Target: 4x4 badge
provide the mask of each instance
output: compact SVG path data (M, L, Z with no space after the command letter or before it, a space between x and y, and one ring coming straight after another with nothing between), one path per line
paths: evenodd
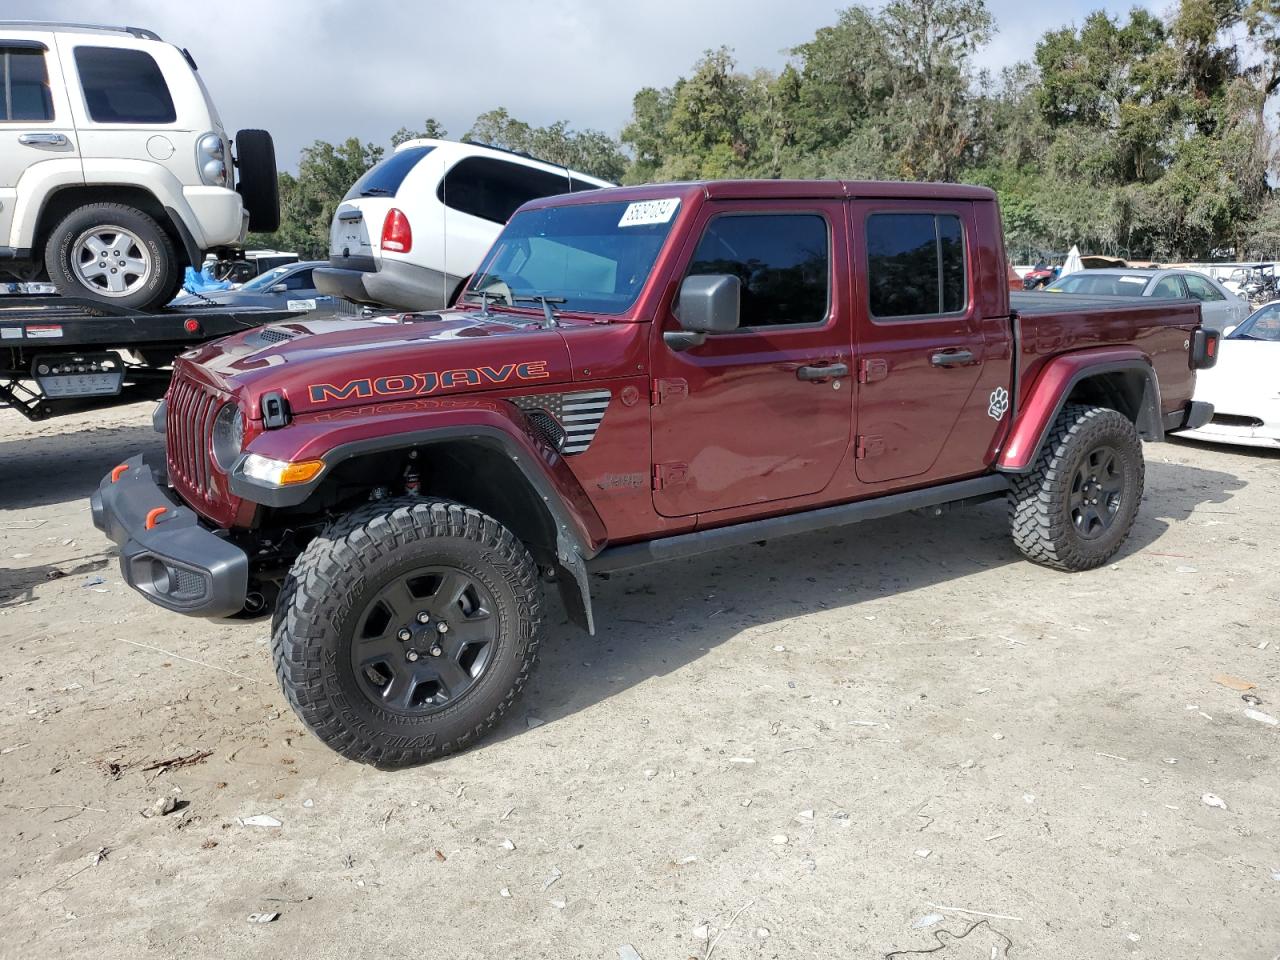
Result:
M1002 419L1009 407L1009 395L1007 390L1002 387L998 387L991 393L988 411L988 415L993 419L998 421Z

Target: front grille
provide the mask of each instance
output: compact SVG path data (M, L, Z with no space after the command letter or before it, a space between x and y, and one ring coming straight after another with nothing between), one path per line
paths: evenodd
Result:
M185 491L206 499L211 495L212 466L211 461L211 439L214 419L223 399L212 390L195 381L177 376L172 383L166 405L167 458L171 481Z

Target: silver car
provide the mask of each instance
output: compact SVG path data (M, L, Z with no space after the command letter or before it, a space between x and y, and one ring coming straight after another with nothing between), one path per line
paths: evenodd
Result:
M1165 299L1191 299L1200 301L1204 327L1220 332L1243 321L1250 313L1249 303L1230 291L1219 282L1201 273L1178 269L1133 269L1107 268L1082 270L1057 279L1044 288L1046 292L1109 297L1151 297Z

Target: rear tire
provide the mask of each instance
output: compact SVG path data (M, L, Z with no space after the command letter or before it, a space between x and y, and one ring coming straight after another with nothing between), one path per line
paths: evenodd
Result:
M1013 477L1009 497L1009 513L1013 540L1023 554L1032 561L1058 570L1079 571L1095 568L1107 562L1119 550L1134 522L1144 488L1144 465L1141 443L1133 423L1117 410L1069 403L1058 415L1030 473Z
M116 203L94 203L74 210L54 227L45 249L46 266L50 279L62 296L88 298L123 309L149 310L161 307L171 299L182 282L183 272L173 241L156 220L136 208Z
M465 748L496 726L523 689L536 659L541 608L536 566L522 543L492 517L452 501L406 498L372 503L335 522L301 552L284 584L273 622L272 646L277 675L287 699L303 723L328 746L350 759L389 768L422 763Z

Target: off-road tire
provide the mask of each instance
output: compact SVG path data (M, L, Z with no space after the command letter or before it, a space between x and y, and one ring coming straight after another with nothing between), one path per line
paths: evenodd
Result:
M352 760L387 768L423 763L463 749L495 727L523 690L537 657L542 597L535 564L524 545L492 517L456 502L417 498L376 501L333 523L298 556L283 586L273 620L272 649L276 672L286 698L303 723L328 746ZM363 694L349 656L355 622L381 585L417 567L443 561L464 567L468 575L481 579L496 602L496 648L484 673L457 703L428 716L407 716L380 708Z
M85 205L71 212L54 227L46 244L45 261L50 280L62 296L88 298L124 309L149 310L159 308L171 300L183 282L183 267L172 239L154 218L131 206L115 203L97 203ZM152 262L151 273L139 290L126 296L103 297L78 277L72 263L73 248L77 238L90 227L113 224L134 232L147 248Z
M280 228L280 211L276 160L272 136L265 130L246 129L237 132L234 140L237 166L236 190L241 194L242 203L249 216L249 230L260 233L272 233Z
M1107 562L1119 550L1134 522L1144 488L1144 464L1141 443L1133 423L1116 409L1068 403L1055 420L1030 472L1013 476L1008 500L1011 531L1015 544L1028 559L1045 566L1066 571L1081 571L1095 568ZM1121 463L1122 481L1119 506L1107 530L1095 539L1082 538L1072 519L1070 501L1075 475L1092 451L1108 446L1116 452Z

